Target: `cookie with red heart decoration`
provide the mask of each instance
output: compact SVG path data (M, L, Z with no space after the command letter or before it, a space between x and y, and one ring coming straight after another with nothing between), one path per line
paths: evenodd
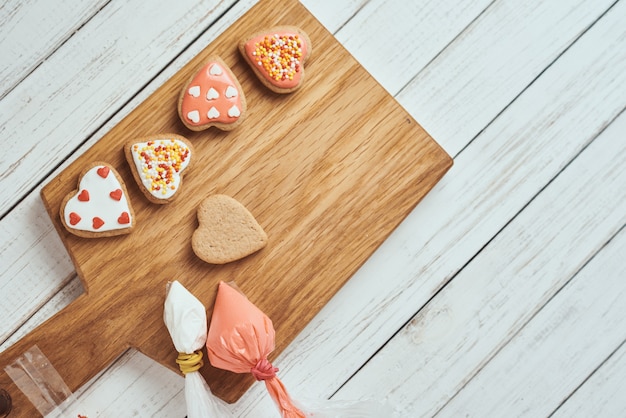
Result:
M197 212L199 226L192 235L192 249L198 257L208 263L215 264L223 264L241 259L258 251L266 246L268 238L265 232L245 206L230 196L220 194L207 197L199 206Z
M135 221L134 213L129 200L124 182L112 166L102 162L93 162L79 176L78 189L74 190L64 197L60 209L60 218L65 228L71 233L78 236L87 238L104 237L126 234L131 232Z
M229 131L241 124L245 116L246 110L246 100L242 89L236 77L221 58L215 56L210 58L206 62L185 85L180 94L178 104L178 111L180 119L187 128L194 131L201 131L213 126L225 131Z
M304 65L312 50L311 42L307 34L299 28L294 26L280 26L258 32L241 41L239 45L239 50L261 82L271 90L277 93L290 93L296 90L301 86L304 79Z
M134 177L142 192L152 203L165 204L170 202L179 196L185 170L189 169L192 160L193 148L190 142L182 136L174 134L161 134L129 141L124 147L125 155Z

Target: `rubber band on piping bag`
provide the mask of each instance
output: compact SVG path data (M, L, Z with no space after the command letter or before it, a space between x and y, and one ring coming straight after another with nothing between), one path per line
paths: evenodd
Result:
M203 366L203 354L201 350L205 345L207 334L207 325L206 310L203 304L182 285L177 280L167 284L167 294L164 306L164 321L178 353L176 362L185 377L185 395L188 418L204 418L229 417L233 416L226 404L212 394L208 385L198 370Z
M192 372L198 371L204 364L203 359L202 361L203 353L200 351L195 351L190 354L179 352L176 362L179 366L181 372L185 375Z
M236 288L222 281L219 286L211 320L207 341L207 353L210 363L215 367L237 373L250 373L259 381L263 381L268 392L279 409L281 418L296 418L313 417L320 418L343 417L394 417L393 411L385 405L375 402L343 402L327 401L313 403L305 408L294 402L276 373L280 370L270 363L267 357L274 350L275 332L271 319L250 301Z

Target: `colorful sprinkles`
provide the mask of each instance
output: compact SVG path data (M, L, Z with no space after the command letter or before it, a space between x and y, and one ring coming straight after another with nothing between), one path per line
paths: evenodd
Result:
M186 166L185 162L190 158L190 150L183 142L172 139L173 140L164 140L150 141L143 143L133 145L133 151L138 155L141 162L141 167L140 176L150 183L150 192L155 193L159 192L163 195L168 194L168 189L173 191L176 189L175 174L180 172Z
M281 35L276 34L265 36L263 40L255 43L255 49L252 54L256 60L258 66L261 66L267 73L269 77L277 81L288 80L293 80L294 75L300 70L302 55L302 41L297 34L291 35Z

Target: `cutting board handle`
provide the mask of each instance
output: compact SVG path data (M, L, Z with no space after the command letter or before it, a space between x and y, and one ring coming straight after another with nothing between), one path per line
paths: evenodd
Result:
M38 411L26 396L17 386L4 369L31 348L36 345L47 358L73 393L108 365L128 347L121 343L127 338L110 338L115 330L107 329L107 315L111 314L104 309L99 309L100 302L87 294L83 294L69 305L0 354L0 389L4 389L10 395L12 402L11 417L29 417L38 416Z

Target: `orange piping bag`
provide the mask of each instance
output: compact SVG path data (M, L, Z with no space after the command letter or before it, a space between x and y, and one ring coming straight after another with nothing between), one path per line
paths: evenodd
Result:
M266 315L237 290L224 282L220 282L210 325L206 344L208 357L211 363L215 367L237 373L252 373L257 380L263 380L270 395L278 407L283 418L305 418L306 414L295 406L283 384L276 375L277 369L268 361L267 357L273 350L275 346L275 331L271 319Z

